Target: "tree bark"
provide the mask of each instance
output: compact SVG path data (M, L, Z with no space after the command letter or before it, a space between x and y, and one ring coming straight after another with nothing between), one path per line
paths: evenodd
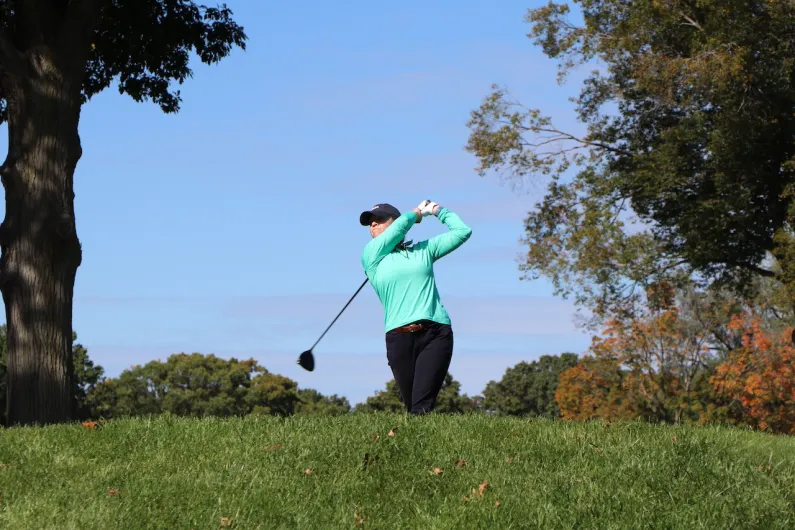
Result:
M29 55L25 75L7 79L4 85L8 104L9 154L0 171L6 199L6 216L0 228L0 287L5 305L8 328L7 425L42 425L73 420L75 412L73 388L72 329L72 310L74 283L82 257L81 245L76 232L73 184L74 171L81 154L78 126L81 105L80 80L61 70L46 49L41 48Z

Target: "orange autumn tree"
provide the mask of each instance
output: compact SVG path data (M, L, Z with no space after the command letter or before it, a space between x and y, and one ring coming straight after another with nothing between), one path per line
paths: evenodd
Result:
M742 334L742 346L731 352L725 362L717 366L715 375L711 379L717 393L739 403L747 423L761 430L795 435L795 348L793 344L793 327L788 328L775 335L763 329L760 319L754 315L735 316L729 324L730 328Z
M584 356L577 365L567 370L560 375L558 386L555 393L555 399L564 419L589 420L599 418L617 419L622 418L631 419L636 416L631 408L625 406L626 402L623 398L622 373L618 360L612 356L604 357Z
M564 419L589 419L597 417L612 419L626 418L633 419L644 418L651 421L674 422L697 420L703 412L703 394L711 351L714 323L703 320L683 317L681 308L676 306L674 289L665 282L651 287L647 293L647 307L634 318L618 317L608 321L601 337L594 337L589 352L578 365L563 373L555 396Z

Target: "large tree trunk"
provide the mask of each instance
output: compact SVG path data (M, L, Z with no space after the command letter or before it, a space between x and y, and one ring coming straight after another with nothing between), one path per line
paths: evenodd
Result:
M34 424L41 425L72 420L74 414L72 340L72 309L74 282L82 254L76 231L74 209L73 174L81 153L78 126L81 103L79 82L71 81L44 52L30 62L26 75L10 81L7 87L9 147L8 156L0 171L6 195L6 216L0 228L0 289L5 303L8 335L7 425Z

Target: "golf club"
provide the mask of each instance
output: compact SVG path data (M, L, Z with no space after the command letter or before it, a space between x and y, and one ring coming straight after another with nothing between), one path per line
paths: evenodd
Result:
M340 316L361 290L369 279L367 277L365 280L331 323L312 346L309 350L302 352L299 357L297 363L303 368L308 371L313 371L315 365L313 353L314 348Z

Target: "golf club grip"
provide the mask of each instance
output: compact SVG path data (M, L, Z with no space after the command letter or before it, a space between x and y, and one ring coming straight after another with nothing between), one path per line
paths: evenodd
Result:
M368 281L369 279L367 277L361 285L349 300L342 309L331 323L321 335L310 349L311 352L314 348L333 325L341 315L348 306L358 294Z

